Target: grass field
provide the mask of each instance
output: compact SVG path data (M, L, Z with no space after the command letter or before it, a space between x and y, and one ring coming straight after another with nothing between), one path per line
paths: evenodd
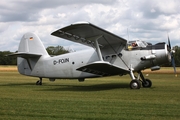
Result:
M172 70L172 68L164 68L165 73L161 72L161 73L145 71L145 74L148 74L148 78L151 79L153 83L152 88L142 88L139 90L131 90L129 87L130 78L128 75L121 77L117 76L111 77L88 79L84 82L79 82L76 80L56 80L55 82L51 82L47 79L43 79L43 86L36 86L35 83L38 79L38 78L23 76L19 74L16 70L8 68L8 70L1 66L0 65L0 120L7 119L19 120L22 119L31 119L35 120L44 119L57 119L70 120L74 119L79 120L83 119L90 120L96 119L99 120L119 120L141 120L139 119L146 120L180 120L180 76L176 77L172 74L167 74L167 70Z

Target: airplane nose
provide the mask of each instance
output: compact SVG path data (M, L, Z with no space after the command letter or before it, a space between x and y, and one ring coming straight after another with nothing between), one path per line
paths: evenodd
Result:
M171 51L171 48L166 44L165 43L166 48L165 46L166 54L167 57L169 62L171 62L171 55L173 51Z

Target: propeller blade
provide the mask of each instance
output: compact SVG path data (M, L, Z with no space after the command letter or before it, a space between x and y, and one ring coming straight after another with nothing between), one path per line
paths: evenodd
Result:
M177 76L177 74L176 73L176 69L175 62L173 54L171 47L170 39L169 38L169 34L168 37L168 45L170 49L171 58L171 62L174 69L174 73L176 74L175 76Z
M168 44L171 50L171 45L170 40L168 35Z
M176 70L175 61L173 55L171 53L171 62L174 69L174 73L176 74Z

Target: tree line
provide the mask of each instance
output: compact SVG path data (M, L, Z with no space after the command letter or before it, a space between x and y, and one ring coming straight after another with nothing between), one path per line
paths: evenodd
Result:
M14 52L6 51L0 51L0 65L17 65L17 58L16 57L8 56L7 55L11 54ZM46 49L49 55L54 56L62 54L69 53L70 51L71 50L66 50L64 47L60 46L55 46L57 47L51 46L47 47Z
M17 60L16 57L8 57L5 55L12 54L12 52L8 51L0 51L0 65L15 65L17 64ZM46 49L49 54L49 55L54 56L62 54L69 53L70 51L71 50L66 50L64 47L60 46L55 46L57 47L51 46L47 47ZM173 46L173 49L175 52L173 55L175 61L176 67L180 67L180 48L179 46L175 46L174 48ZM163 65L163 67L168 67L172 66L171 63L170 63Z

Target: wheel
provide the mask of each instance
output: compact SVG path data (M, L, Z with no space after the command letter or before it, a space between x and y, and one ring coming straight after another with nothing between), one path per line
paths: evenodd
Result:
M141 85L141 84L139 80L132 80L130 83L130 88L133 89L140 89Z
M151 80L147 79L144 79L146 80L142 82L142 86L146 88L148 88L152 86L152 84Z
M36 85L42 85L42 83L39 79L36 83Z

